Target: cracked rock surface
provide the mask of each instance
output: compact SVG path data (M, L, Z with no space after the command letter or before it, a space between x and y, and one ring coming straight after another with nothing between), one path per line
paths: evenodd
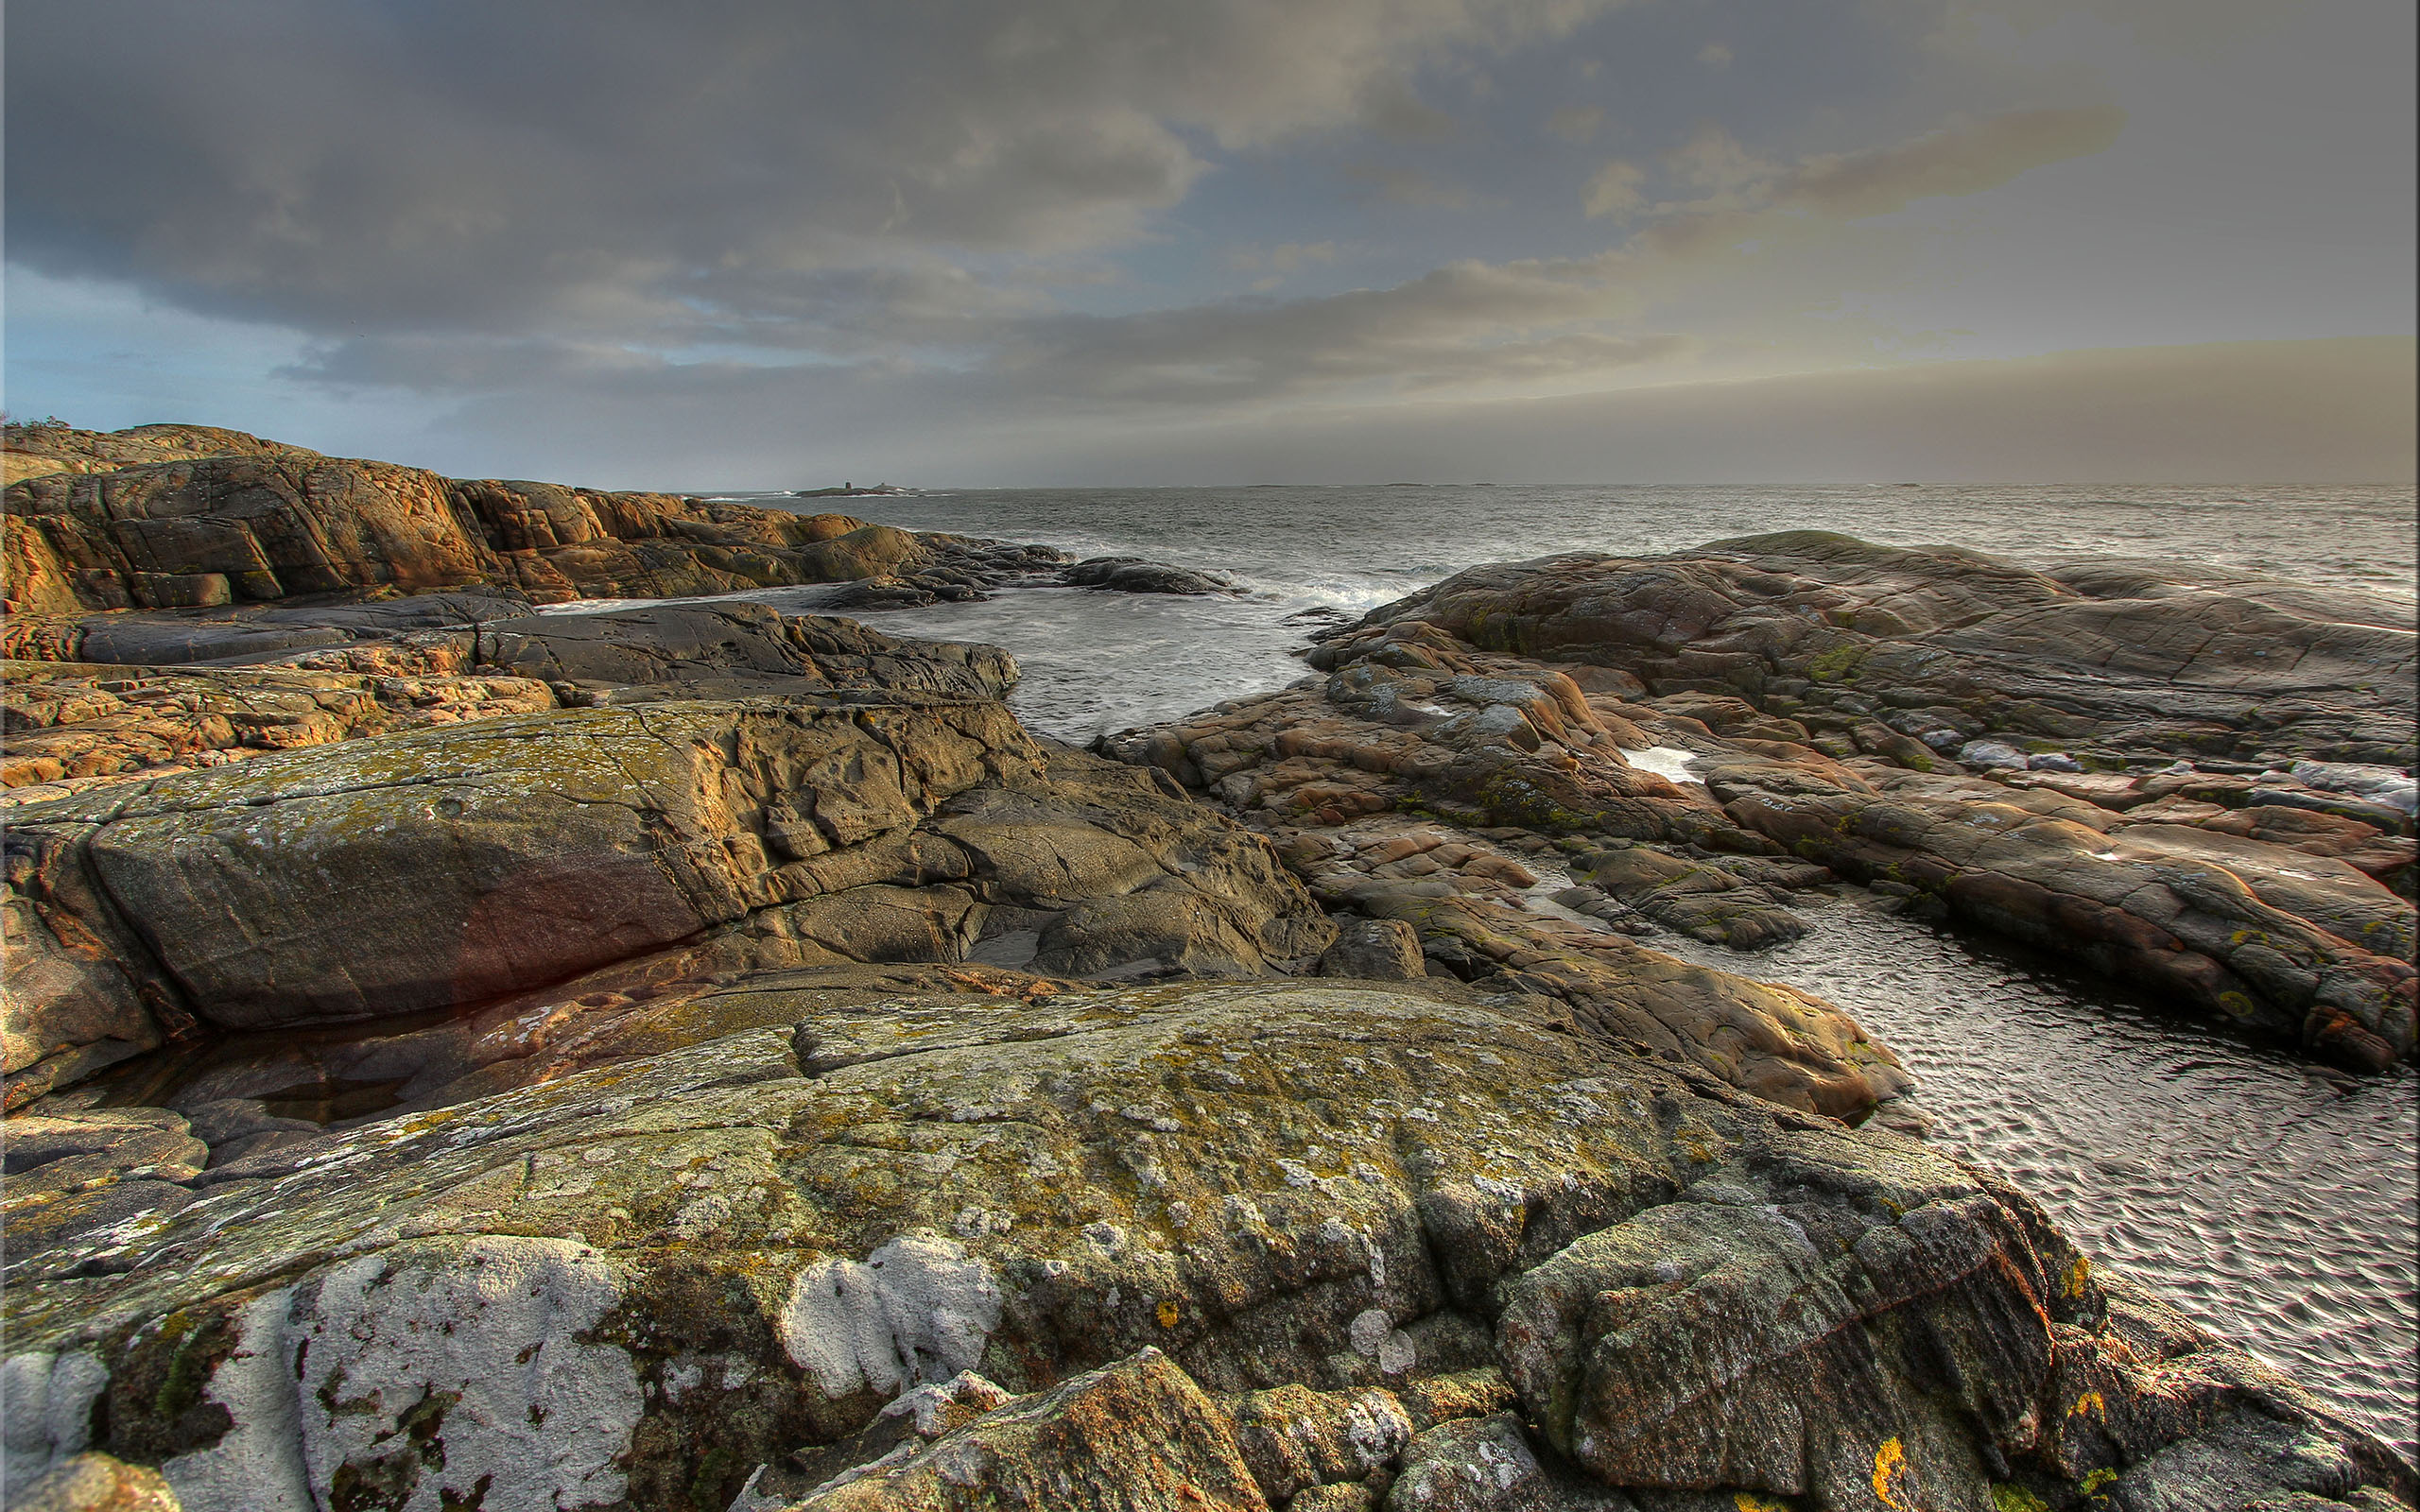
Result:
M1789 894L1840 882L1875 885L1915 909L2005 933L2357 1069L2379 1071L2414 1056L2411 628L2408 613L2356 594L2153 564L2088 560L2045 575L1957 548L1900 549L1800 531L1646 558L1576 555L1472 569L1329 634L1308 656L1326 676L1161 727L1103 737L1102 750L1161 770L1267 829L1322 901L1359 913L1414 920L1431 961L1461 977L1530 968L1501 948L1471 951L1469 917L1482 913L1526 950L1569 952L1573 936L1665 930L1749 951L1802 933Z
M1319 980L1065 991L1042 1004L954 997L757 1000L761 1026L338 1132L288 1170L214 1182L192 1200L9 1258L11 1484L90 1452L157 1469L187 1510L377 1507L1616 1507L2397 1506L2411 1471L2269 1369L2093 1269L2019 1193L1911 1140L1785 1108L1574 1032L1548 1000ZM179 1134L156 1119L127 1134L153 1157Z

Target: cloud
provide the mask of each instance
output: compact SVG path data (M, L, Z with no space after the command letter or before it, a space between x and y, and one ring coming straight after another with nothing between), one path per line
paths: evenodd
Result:
M1643 170L1627 161L1616 160L1605 164L1589 181L1583 193L1583 210L1589 219L1626 215L1646 203L1641 188L1646 177Z
M1919 199L1979 194L2007 182L2029 169L2101 152L2115 141L2127 116L2114 106L2015 111L1978 121L1960 119L1904 142L1858 153L1813 155L1787 167L1760 159L1718 126L1703 127L1665 161L1669 173L1705 192L1696 200L1659 203L1636 245L1664 257L1687 258L1757 238L1801 232L1782 216L1826 221L1866 218L1893 213Z
M2407 335L2092 350L2020 359L1923 363L1878 370L1809 374L1739 382L1658 385L1558 398L1293 409L1246 421L1155 430L1127 426L1082 448L986 457L1000 483L1108 483L1144 475L1170 483L1358 482L1377 477L1498 480L1509 483L1867 483L1881 482L2054 483L2407 482L2414 476L2415 344Z
M1669 334L1620 335L1577 328L1627 313L1633 303L1627 292L1574 264L1491 265L1466 261L1394 286L1292 301L1237 301L1113 317L1057 316L1018 323L987 370L1027 400L1057 396L1126 406L1244 402L1370 386L1399 391L1486 383L1525 382L1627 368L1682 354L1689 344Z
M1568 32L1611 0L1240 0L1184 7L1042 0L998 11L931 0L875 6L721 0L668 9L647 0L500 6L482 0L261 0L200 8L177 0L33 1L11 8L8 113L10 256L41 270L120 279L190 309L328 333L441 328L681 342L698 327L782 320L831 270L881 268L910 255L975 266L981 259L1057 257L1120 244L1186 197L1218 153L1264 150L1305 134L1375 124L1417 134L1439 127L1406 80L1447 49L1508 49Z
M1733 50L1727 45L1720 41L1707 43L1697 54L1697 61L1709 68L1720 69L1726 67L1734 59Z
M1955 123L1898 146L1855 154L1810 157L1772 182L1771 201L1842 217L1886 215L1920 198L1975 194L1997 186L2030 168L2102 152L2115 142L2126 120L2125 112L2110 106L2014 112L1980 121Z
M1121 409L1046 430L933 375L803 369L766 374L700 368L523 391L465 410L443 439L399 455L460 475L563 476L604 487L708 488L796 487L798 477L874 474L924 487L1362 482L1380 477L1547 483L2102 482L2411 481L2414 473L2415 346L2408 336L2101 350L1732 382L1657 385L1541 399L1290 404L1241 415L1176 408L1153 417ZM305 444L338 445L338 437L291 436Z
M1546 129L1551 134L1572 143L1582 144L1592 139L1603 123L1604 110L1596 106L1572 106L1557 109L1546 120Z
M1440 181L1422 169L1408 166L1358 163L1348 166L1347 177L1371 188L1378 199L1406 207L1457 210L1468 208L1472 200L1467 191L1460 186Z

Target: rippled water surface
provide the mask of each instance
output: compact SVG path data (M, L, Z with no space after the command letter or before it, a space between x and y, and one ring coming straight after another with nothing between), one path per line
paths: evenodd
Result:
M1131 554L1235 575L1243 596L1204 600L1058 590L1004 594L990 603L887 613L875 621L899 632L993 641L1016 652L1028 673L1012 704L1035 729L1080 741L1112 729L1175 718L1223 699L1281 685L1305 670L1285 655L1306 632L1295 615L1322 607L1356 615L1473 565L1580 550L1649 555L1748 534L1821 527L1892 544L1954 543L2044 566L2071 555L2145 557L2200 567L2269 573L2412 605L2416 579L2412 489L2389 487L2130 488L1407 487L1007 490L816 501L749 495L755 502L810 508L838 506L886 524L1054 544L1080 555Z
M2420 1378L2415 1253L2420 1251L2420 1176L2413 1163L2420 1102L2413 1074L2359 1079L2153 1008L2031 951L1966 938L1841 901L1806 911L1817 929L1800 941L1749 956L1668 936L1648 943L1706 965L1799 986L1847 1008L1921 1077L1920 1100L1938 1121L1932 1140L2003 1173L2047 1205L2063 1228L2098 1261L2139 1275L2187 1314L2252 1348L2411 1454Z

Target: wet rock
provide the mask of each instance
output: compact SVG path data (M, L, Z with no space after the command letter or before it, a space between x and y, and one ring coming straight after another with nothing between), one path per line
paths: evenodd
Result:
M1222 575L1204 573L1135 558L1105 557L1086 559L1065 569L1059 579L1065 585L1095 588L1116 592L1196 595L1235 593L1234 582Z
M1641 846L1616 850L1587 852L1574 860L1574 870L1651 919L1697 938L1743 950L1758 949L1799 937L1806 932L1805 920L1775 903L1772 891L1714 863L1693 863Z
M1936 897L1960 916L2046 947L2066 951L2114 975L2133 978L2206 1010L2306 1045L2361 1045L2366 1035L2390 1057L2412 1055L2414 977L2408 960L2377 953L2325 927L2329 921L2386 945L2409 932L2409 904L2348 868L2335 880L2286 878L2245 842L2160 840L2161 826L2139 826L2109 833L2065 814L2041 814L1996 800L1990 784L1934 781L1930 789L1907 785L1877 795L1818 792L1811 783L1787 797L1742 788L1729 808L1741 822L1851 877L1900 881ZM2270 897L2325 915L2320 921L2267 902L2228 862L2263 880ZM2377 1058L2365 1046L2339 1057L2358 1063ZM2226 845L2248 848L2221 858Z

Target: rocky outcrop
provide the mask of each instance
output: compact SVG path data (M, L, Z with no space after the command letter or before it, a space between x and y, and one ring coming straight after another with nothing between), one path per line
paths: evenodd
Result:
M60 423L8 423L0 446L5 449L6 483L56 472L78 474L110 472L124 467L233 455L310 454L304 449L222 428L172 424L149 424L109 433L84 431Z
M0 766L0 803L9 806L284 750L399 730L568 707L802 693L893 692L915 697L997 699L1016 681L1014 660L995 647L896 639L842 619L785 615L755 602L662 606L592 614L539 616L515 600L434 593L384 603L206 618L117 616L78 622L76 641L40 649L159 654L178 665L112 665L44 660L1 663L0 726L10 738Z
M413 592L480 585L514 591L542 605L581 598L666 598L801 584L856 583L863 588L838 609L890 608L983 597L998 587L1057 583L1070 558L1054 548L900 530L837 514L805 514L690 495L606 491L528 481L452 479L396 464L341 458L207 427L148 426L112 434L38 426L10 428L5 543L0 541L0 598L11 615L70 616L130 609L201 609L383 589ZM1077 581L1132 592L1213 593L1228 586L1205 575L1123 558Z
M12 1487L85 1454L157 1469L187 1512L324 1506L945 1507L1651 1507L1781 1504L1846 1508L2398 1506L2414 1491L2411 1469L2269 1369L2089 1265L2022 1194L1912 1141L1786 1109L1561 1028L1558 1005L1522 995L1322 982L1138 986L1027 1000L717 992L729 1007L641 1057L212 1164L194 1157L205 1115L114 1108L10 1121L9 1471ZM43 1223L26 1211L106 1203L106 1223Z
M386 587L408 591L482 583L517 588L542 602L581 597L661 597L872 576L917 560L922 548L911 534L835 516L804 516L678 495L598 492L546 484L449 480L421 470L282 449L131 465L102 473L51 472L9 486L6 593L12 613L66 613L129 608L204 607Z
M446 676L377 677L298 668L190 668L106 666L73 662L0 662L0 727L9 738L0 765L0 803L11 807L148 777L221 765L278 750L321 745L401 730L552 709L558 700L546 682L516 677Z
M1256 816L1322 898L1404 919L1403 885L1425 875L1432 898L1519 891L1526 936L1556 910L1577 930L1678 933L1751 950L1796 936L1790 896L1844 878L2031 942L2353 1066L2376 1070L2414 1055L2411 627L2389 606L2265 580L2097 562L2040 575L1961 550L1904 551L1800 532L1650 559L1573 556L1470 571L1329 634L1308 658L1328 676L1166 727L1107 737L1101 747ZM1545 887L1505 888L1452 864L1499 846L1551 864ZM1422 922L1434 959L1470 959L1446 929ZM1466 827L1449 844L1436 818Z
M1085 559L1064 570L1060 580L1067 585L1128 592L1198 595L1236 592L1235 582L1223 575L1204 573L1131 557L1105 557Z
M2044 574L1958 547L1894 549L1820 531L1734 540L1658 558L1577 555L1473 570L1372 613L1335 651L1400 622L1422 621L1480 648L1617 669L1659 695L1696 693L1757 699L1761 712L1843 735L1860 751L1858 720L1872 721L1936 750L1985 736L2123 761L2152 754L2251 760L2294 755L2410 766L2414 646L2411 611L2379 599L2240 574L2199 572L2176 563L2093 559Z
M721 932L747 935L753 966L963 960L986 935L1026 936L1020 965L1066 975L1157 970L1249 975L1274 959L1315 956L1334 934L1263 841L1127 767L1035 746L996 701L923 701L873 689L753 702L657 702L497 718L297 750L20 809L8 835L12 956L7 1027L12 1102L181 1034L390 1018L521 994Z

